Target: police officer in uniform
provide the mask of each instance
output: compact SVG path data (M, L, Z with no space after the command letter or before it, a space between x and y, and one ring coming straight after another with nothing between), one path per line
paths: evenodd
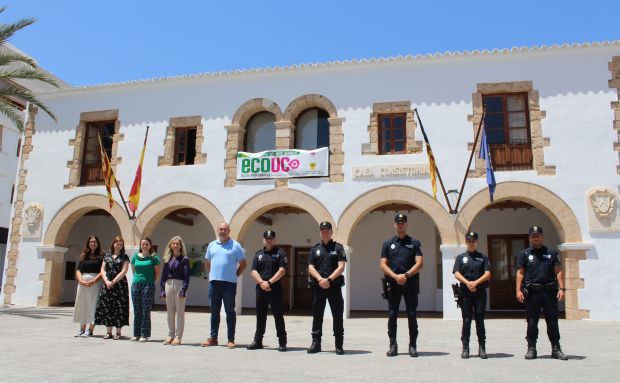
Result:
M407 234L407 216L399 212L395 217L395 223L396 235L384 242L381 250L380 269L384 273L388 286L388 304L389 308L388 319L388 333L390 344L386 356L394 356L398 355L397 338L397 317L402 296L404 299L408 318L409 334L409 356L418 357L417 347L418 327L416 313L418 303L419 283L419 272L423 266L423 255L421 249L421 243Z
M548 249L543 243L543 229L539 226L531 226L529 230L530 247L522 251L517 259L516 294L517 300L521 303L525 302L527 315L527 333L526 337L528 348L524 359L536 359L537 355L536 346L538 335L538 324L541 308L544 313L547 329L547 333L552 346L552 358L563 360L568 359L561 349L560 344L560 336L558 322L558 302L564 299L565 292L562 268L557 251Z
M463 347L462 351L461 358L466 359L470 357L469 345L471 328L472 316L475 318L476 328L479 346L479 356L482 360L488 358L485 347L486 338L484 320L487 298L487 292L488 282L491 278L489 261L487 256L477 251L478 239L478 234L470 230L465 236L467 251L457 256L455 262L453 269L453 273L455 277L460 283L460 290L462 295L461 307L463 322L461 335L461 339Z
M282 286L280 280L285 275L288 268L287 260L285 252L280 248L275 245L276 233L272 230L266 230L263 235L263 241L264 247L256 253L253 259L251 276L257 281L256 292L256 311L257 321L256 330L253 342L246 348L249 350L262 349L263 345L262 341L265 330L268 310L268 306L270 306L274 317L277 335L279 340L279 346L278 350L283 352L287 350L287 334L285 330L285 325L283 313L283 295Z
M335 352L339 355L344 354L343 345L344 330L343 325L344 302L342 294L342 287L344 283L343 273L345 268L346 256L342 245L332 240L332 226L330 222L324 221L319 224L321 241L312 247L309 257L309 265L308 270L311 280L313 295L313 303L312 343L307 353L316 353L321 351L321 342L323 318L327 300L329 303L333 319L333 330L335 338Z

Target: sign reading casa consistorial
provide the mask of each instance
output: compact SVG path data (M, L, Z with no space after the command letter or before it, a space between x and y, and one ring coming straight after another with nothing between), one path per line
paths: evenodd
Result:
M313 150L299 150L295 149L275 150L270 150L256 153L238 152L237 157L237 174L236 178L240 180L274 178L307 177L325 177L329 176L329 149L326 147Z

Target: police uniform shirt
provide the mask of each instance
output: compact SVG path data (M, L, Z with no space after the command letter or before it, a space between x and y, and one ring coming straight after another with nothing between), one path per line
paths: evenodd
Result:
M269 251L265 248L258 251L254 256L252 264L252 269L258 272L261 278L266 281L274 276L280 268L288 269L286 254L282 248L274 247Z
M314 266L319 274L324 278L328 278L338 266L338 262L346 262L347 261L345 252L343 246L339 243L331 240L326 244L321 242L314 245L311 250L309 264ZM340 275L336 281L332 281L332 285L344 285L344 276Z
M525 282L528 283L544 284L556 282L555 266L561 264L557 251L553 250L548 250L546 246L542 246L541 248L535 249L530 247L521 252L517 260L517 268L525 267Z
M415 257L418 256L423 256L421 249L421 242L407 235L402 239L396 236L384 242L382 247L381 258L385 258L388 259L388 265L393 272L397 274L403 274L410 270L416 262ZM418 274L413 277L417 278Z
M490 271L490 264L487 256L477 251L472 252L464 252L456 257L452 273L460 272L467 281L474 281L483 276L486 271ZM488 287L488 281L483 282L479 287Z

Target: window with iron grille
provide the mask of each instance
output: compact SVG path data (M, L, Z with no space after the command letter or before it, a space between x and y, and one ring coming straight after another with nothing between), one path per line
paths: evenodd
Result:
M532 169L532 152L527 92L521 93L493 94L483 95L483 102L485 106L485 115L484 124L490 149L493 166L495 170L527 170Z
M397 154L406 153L406 131L405 127L406 117L406 113L396 113L392 114L381 114L378 116L379 128L379 150L380 154Z

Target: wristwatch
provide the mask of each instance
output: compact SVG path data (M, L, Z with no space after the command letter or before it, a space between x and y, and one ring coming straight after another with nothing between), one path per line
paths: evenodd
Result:
M566 291L566 288L560 288L561 291Z

